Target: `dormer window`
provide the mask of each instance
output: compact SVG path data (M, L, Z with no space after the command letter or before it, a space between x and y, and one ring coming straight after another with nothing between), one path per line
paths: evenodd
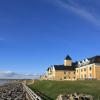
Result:
M82 63L83 67L85 64L85 60L83 60Z
M79 60L78 64L79 68L81 66L81 62Z
M89 60L87 59L85 60L86 64L89 64Z

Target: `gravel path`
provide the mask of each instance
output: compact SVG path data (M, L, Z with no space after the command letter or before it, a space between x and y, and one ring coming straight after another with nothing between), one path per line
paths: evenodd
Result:
M11 84L7 84L3 86L0 86L0 100L27 100L26 97L26 93L24 89L23 90L23 85L20 83L9 83Z

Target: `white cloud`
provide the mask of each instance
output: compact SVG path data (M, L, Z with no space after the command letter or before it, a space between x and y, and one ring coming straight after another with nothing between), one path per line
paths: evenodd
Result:
M58 4L66 9L71 11L77 14L91 22L96 25L100 26L100 19L97 18L96 14L92 13L94 12L89 12L87 8L86 10L84 6L84 8L80 6L71 0L72 3L70 4L66 4L68 3L63 2L60 0L57 1ZM76 7L76 5L77 5L77 6Z
M5 79L35 79L40 77L38 75L28 74L21 74L10 71L0 71L0 79L4 78Z
M92 12L91 10L90 12L91 7L90 9L89 6L82 5L82 3L80 4L78 0L55 0L57 6L58 5L60 7L65 8L65 9L70 11L80 16L89 21L95 25L100 26L100 20L99 16L100 18L99 14L95 13L95 11L93 9L95 9L96 11L96 9L92 7ZM90 2L91 4L91 1L88 1L88 4ZM85 2L87 2L86 0Z

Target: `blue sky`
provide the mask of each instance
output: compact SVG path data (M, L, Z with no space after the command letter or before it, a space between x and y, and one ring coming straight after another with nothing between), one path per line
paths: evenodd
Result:
M1 0L0 3L0 70L3 71L13 71L17 73L25 73L40 74L44 73L48 66L55 64L63 64L63 60L66 55L68 54L72 57L74 61L82 59L100 54L100 1L98 0L65 0Z

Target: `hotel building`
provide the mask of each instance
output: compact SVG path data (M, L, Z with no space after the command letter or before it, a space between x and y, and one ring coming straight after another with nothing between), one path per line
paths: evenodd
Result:
M47 71L47 79L50 80L75 80L76 74L75 73L76 63L73 63L71 57L68 55L64 60L64 64L62 65L54 65L48 68Z
M81 80L88 79L95 79L99 80L100 78L100 56L95 56L95 57L84 59L86 60L78 61L78 65L76 69L76 79L83 79Z
M62 65L56 65L50 66L47 70L46 79L49 80L82 80L91 79L95 79L100 80L100 56L96 56L82 60L83 61L73 62L70 56L68 55L64 60L64 64Z

